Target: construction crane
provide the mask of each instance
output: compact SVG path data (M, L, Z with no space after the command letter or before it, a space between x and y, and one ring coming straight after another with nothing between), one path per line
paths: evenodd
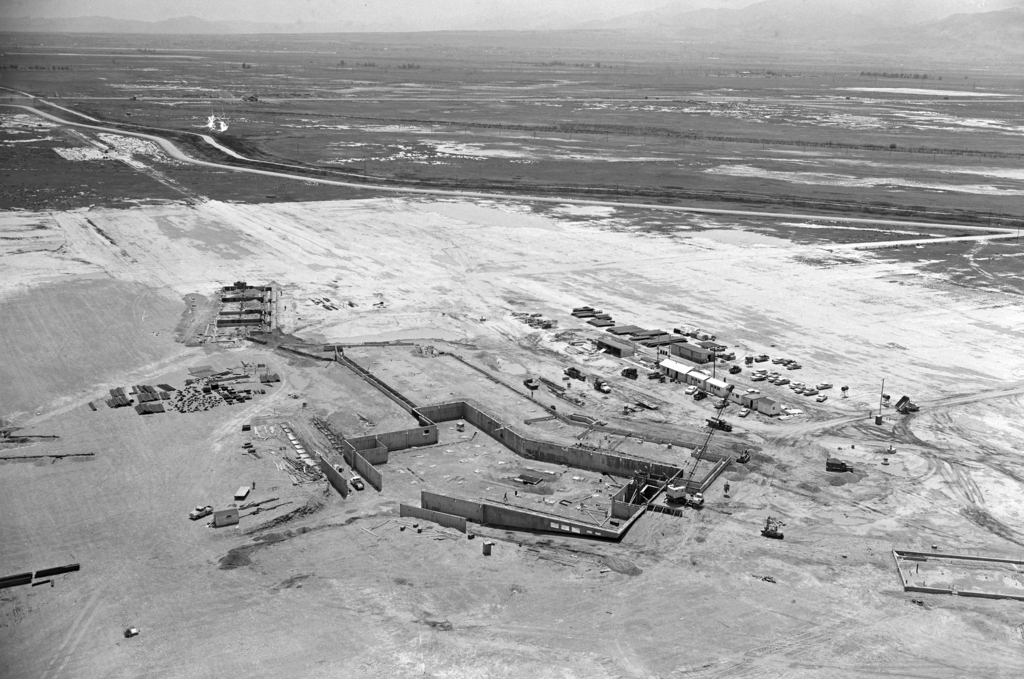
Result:
M701 492L691 493L687 490L704 455L714 435L719 428L710 423L714 422L721 422L722 413L728 404L727 399L728 393L721 403L713 420L708 419L708 430L702 443L696 450L696 459L684 482L680 485L672 485L672 481L677 477L670 479L666 486L667 501L680 503L686 506L692 506L700 509L704 504L704 499Z

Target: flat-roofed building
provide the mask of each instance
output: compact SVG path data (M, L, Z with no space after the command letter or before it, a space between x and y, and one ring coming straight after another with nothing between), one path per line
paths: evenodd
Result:
M624 341L611 337L602 337L597 339L597 349L612 354L619 357L628 357L634 355L635 351L632 345Z
M704 364L714 361L714 353L702 347L691 344L686 344L678 343L668 345L669 353L672 356L682 358L697 364Z

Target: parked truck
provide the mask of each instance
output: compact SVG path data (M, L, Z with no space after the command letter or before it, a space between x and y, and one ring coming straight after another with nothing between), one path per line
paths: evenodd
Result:
M853 471L853 466L846 462L833 457L826 460L826 471L837 472L846 472Z
M703 508L705 501L701 492L692 493L687 491L686 487L686 483L679 485L669 485L666 489L666 499L668 503L675 504L679 504L697 509Z
M611 388L607 381L599 377L595 377L593 385L595 390L606 394L611 392Z
M574 367L569 367L564 370L564 374L569 377L575 379L582 381L586 381L586 377L578 368Z

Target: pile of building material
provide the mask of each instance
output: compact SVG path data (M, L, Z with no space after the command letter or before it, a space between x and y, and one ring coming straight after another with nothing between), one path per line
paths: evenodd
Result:
M519 321L538 329L550 329L557 326L557 320L546 319L539 313L534 313L530 314L523 312L513 312L512 316L518 319Z
M169 402L169 406L182 413L204 411L217 406L223 403L221 396L213 392L211 388L199 382L195 382L174 393Z
M105 401L109 408L118 408L132 405L133 400L128 398L123 387L119 387L110 390L111 398Z
M292 481L293 485L299 485L303 483L317 482L321 479L321 475L315 468L307 466L301 462L288 458L283 458L282 462L276 464L278 469L288 474Z

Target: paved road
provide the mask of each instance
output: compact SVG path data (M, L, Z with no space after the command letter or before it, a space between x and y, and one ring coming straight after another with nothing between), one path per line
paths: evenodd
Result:
M815 220L836 223L868 224L881 226L981 230L991 233L1016 234L1012 229L980 227L962 224L938 224L927 222L798 213L785 213L707 208L687 206L671 206L642 203L543 196L494 192L483 192L405 187L310 177L284 171L290 169L302 172L308 169L298 166L248 159L221 145L209 135L199 135L204 142L235 158L276 168L267 170L248 167L241 167L194 159L183 152L168 140L158 136L103 126L101 121L33 96L24 95L96 124L72 122L27 106L0 103L1 107L18 108L60 124L146 139L155 143L174 159L195 165L248 174L254 174L334 186L391 193L429 195L472 198L497 199L563 204L593 205L696 214L706 214L781 219ZM898 244L902 241L886 241L890 245Z

